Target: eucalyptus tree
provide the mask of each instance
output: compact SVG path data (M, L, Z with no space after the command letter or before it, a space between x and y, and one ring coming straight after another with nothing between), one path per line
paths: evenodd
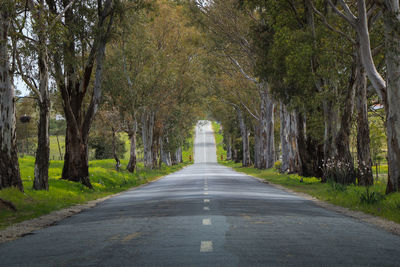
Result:
M13 71L10 64L10 52L8 48L9 43L8 39L11 21L14 15L16 5L14 1L10 1L3 1L0 7L0 189L8 187L16 187L20 190L23 191L22 181L20 176L17 152L16 137L16 125L15 110L13 78Z
M33 189L40 190L48 190L48 173L50 152L49 129L50 107L49 77L50 73L49 48L48 39L54 29L56 23L60 16L55 17L49 16L49 12L48 7L44 0L30 0L25 2L25 9L30 11L30 16L22 15L17 16L13 22L14 33L12 38L16 51L15 55L19 74L22 79L33 94L37 101L39 109L38 136L38 142L35 163ZM74 1L70 0L70 4L67 5L62 13L66 11Z
M198 7L204 17L203 22L211 37L215 40L213 49L219 58L225 58L237 72L245 79L249 80L255 86L259 99L257 105L251 105L258 111L249 113L255 119L254 128L255 137L261 141L258 144L255 157L257 158L256 165L259 168L271 168L275 160L274 133L274 102L270 93L269 81L268 78L258 76L256 72L256 65L257 61L256 56L256 48L251 37L251 31L252 21L258 16L251 12L248 13L243 10L238 8L238 1L233 0L225 1L216 0L209 3L206 1L198 1ZM240 108L248 112L251 110L247 107L243 106ZM237 115L242 118L240 111Z
M399 91L400 81L398 74L400 70L399 58L400 42L398 27L400 20L399 14L400 8L399 0L379 1L374 1L354 0L355 7L353 10L345 1L341 0L336 2L328 1L333 10L354 29L360 41L358 49L361 56L361 60L369 79L385 108L386 112L386 121L388 152L388 182L386 192L388 193L400 190L400 129L399 125L400 109L399 105L400 97ZM379 72L376 66L371 45L369 24L374 21L369 20L369 15L376 9L382 9L383 17L385 43L386 81Z
M110 36L117 9L121 3L117 0L81 1L73 2L69 9L70 1L64 1L46 0L51 15L55 17L62 16L64 21L57 23L60 35L52 37L50 44L57 48L52 59L54 66L54 76L63 101L63 107L67 125L65 143L65 153L62 179L79 182L92 189L89 177L88 162L88 140L90 128L99 106L102 93L101 85L106 46ZM93 85L90 87L94 67L95 71Z

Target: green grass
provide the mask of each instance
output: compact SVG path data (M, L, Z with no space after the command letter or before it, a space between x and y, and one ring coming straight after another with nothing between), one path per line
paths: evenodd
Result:
M278 184L295 191L305 193L324 201L356 211L360 211L391 220L400 223L400 193L393 193L385 196L386 183L380 181L376 182L374 186L369 187L369 195L366 194L367 188L353 185L348 186L344 186L332 183L321 183L319 179L312 177L311 178L303 177L303 182L300 181L302 177L295 175L281 174L274 169L261 170L251 167L242 167L240 163L235 163L231 161L218 161L226 166L231 167L237 171L246 173L246 174L261 178L275 184ZM369 204L362 200L363 197L370 196L372 200ZM216 140L221 140L222 136L219 132L215 131ZM223 150L222 144L217 141L217 151Z
M93 191L78 183L60 180L63 165L63 161L51 161L49 172L49 191L36 191L31 189L34 175L34 164L35 158L27 156L19 159L21 176L23 181L25 192L22 193L13 188L5 189L0 191L0 198L11 201L17 208L17 213L9 210L0 209L0 229L3 229L15 223L40 216L75 204L85 203L85 202L120 192L139 185L176 171L191 163L185 159L184 163L169 167L163 165L162 169L150 170L146 170L141 163L138 167L138 173L132 174L124 170L129 160L122 160L122 171L118 172L115 169L115 161L110 159L108 160L95 160L89 162L90 179L94 188Z
M224 161L220 159L222 154L224 160L227 156L226 150L223 147L223 137L221 133L220 132L220 124L217 123L213 121L212 123L212 127L215 134L216 149L217 153L217 157L218 163L222 163Z

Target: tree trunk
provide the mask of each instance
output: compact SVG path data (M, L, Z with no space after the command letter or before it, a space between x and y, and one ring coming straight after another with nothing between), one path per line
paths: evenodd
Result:
M38 45L38 51L39 49L38 57L39 75L40 79L39 86L39 106L40 112L38 130L38 145L36 153L34 174L33 189L38 190L49 190L48 179L48 172L50 156L49 124L50 112L50 94L48 88L49 76L48 61L48 57L46 45L46 38L43 26L38 31L39 40ZM42 23L42 16L44 1L42 0L40 5L40 9L38 13L38 19L39 23Z
M8 30L10 22L10 18L5 6L0 7L0 89L0 189L11 187L16 187L21 191L23 191L22 181L20 176L17 152L16 135L16 119L15 114L14 91L12 83L12 74L9 67L8 52L7 46L8 42Z
M400 37L397 31L400 19L399 16L399 2L392 0L393 3L390 12L385 12L384 17L385 38L386 44L386 54L385 56L387 72L387 94L386 117L388 152L388 182L386 191L387 193L400 191L400 103L400 41Z
M136 167L137 158L136 153L136 142L137 126L137 122L135 122L132 130L128 134L130 142L130 153L129 162L127 166L127 170L131 173L133 173Z
M324 120L324 141L323 145L324 157L324 162L328 162L328 159L332 158L336 150L335 148L336 130L336 126L337 128L336 122L337 114L334 109L334 104L331 100L325 99L323 100Z
M281 122L280 129L281 149L282 151L281 172L289 172L290 157L290 153L289 132L289 125L288 119L290 119L290 116L288 116L286 107L282 102L280 105L280 124Z
M322 166L323 155L324 157L323 146L319 142L311 137L306 135L306 120L304 115L296 112L297 138L298 146L298 150L300 157L300 171L299 175L309 177L322 177L322 182L325 182L322 171L319 166Z
M76 135L74 131L69 128L71 128L67 123L67 130L65 140L65 149L64 164L62 174L62 179L76 182L80 182L86 186L92 188L89 178L88 159L88 145L84 142Z
M281 111L280 115L281 121L281 130L282 156L282 160L281 171L291 173L300 173L300 158L297 139L298 137L298 128L296 122L296 116L293 112L289 112L286 107L282 102L281 104Z
M243 157L242 162L242 166L245 167L249 166L250 164L250 156L249 143L248 132L247 127L245 123L242 111L239 109L237 109L238 114L238 118L241 132L242 142Z
M181 163L183 163L182 151L182 147L180 146L176 151L175 153L176 157L175 155L178 164Z
M341 175L336 176L336 182L343 184L348 184L355 183L356 175L354 171L354 165L353 158L350 151L350 138L352 123L352 117L354 109L354 102L356 87L356 83L358 72L358 67L361 63L357 52L355 62L353 66L352 73L348 85L346 97L341 117L340 129L336 137L335 142L335 149L336 151L335 156L336 160L335 162L340 164L339 166Z
M116 131L112 126L112 148L113 156L116 162L116 166L115 166L117 171L119 171L121 165L120 160L117 153L116 140Z
M372 163L370 151L370 135L368 118L367 99L367 85L366 74L364 69L362 65L358 65L357 74L356 84L357 90L356 96L357 116L357 151L358 159L359 181L359 185L369 186L373 184Z
M142 116L142 135L143 147L144 159L143 157L144 162L144 166L147 168L152 168L153 166L153 157L152 150L153 142L154 120L154 112L150 111L149 113L145 111Z
M172 166L173 162L171 158L171 154L170 151L166 150L164 144L169 142L167 137L164 142L160 137L160 153L161 161L168 166ZM176 159L174 156L174 161L176 165Z
M59 160L62 160L63 156L61 149L60 142L59 141L59 137L57 133L56 137L58 146L59 154L60 157Z
M232 139L231 135L228 135L227 140L227 159L228 161L232 160Z
M45 102L39 104L40 106L40 115L38 127L38 145L36 153L35 165L34 174L33 189L38 190L48 190L48 173L50 153L49 130L50 104L50 100L48 94L45 101Z
M260 143L261 147L260 156L260 169L272 168L274 166L275 158L274 128L274 104L271 98L269 91L268 84L264 81L259 88L261 101L260 124Z
M260 169L261 169L261 163L260 158L261 160L261 155L260 132L259 122L255 122L254 129L254 167Z
M90 182L88 166L88 139L91 126L100 104L102 92L101 86L102 80L103 63L105 56L106 44L109 38L113 22L114 10L114 6L112 0L106 0L102 5L98 5L97 9L97 24L93 28L94 38L90 48L83 69L77 62L80 55L77 49L76 36L76 27L77 15L72 8L67 9L68 1L62 1L63 5L66 10L64 14L65 35L59 52L54 53L54 61L55 76L63 101L63 106L67 124L64 165L62 175L62 179L80 182L89 188L93 188ZM89 106L85 109L84 106L84 99L89 87L94 67L96 65L92 93ZM59 15L56 9L55 1L48 0L49 9L55 16Z

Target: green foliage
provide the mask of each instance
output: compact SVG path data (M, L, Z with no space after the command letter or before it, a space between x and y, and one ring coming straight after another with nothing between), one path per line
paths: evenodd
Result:
M346 185L339 183L336 182L331 179L329 179L328 182L327 182L330 187L332 191L337 191L342 192L346 191L347 187Z
M363 204L368 204L370 205L375 204L385 199L385 195L379 192L372 191L371 192L370 187L366 187L364 191L360 193L360 202Z
M97 159L108 159L113 158L112 143L112 138L104 134L102 135L91 136L89 140L89 146L90 148L95 150L95 154L94 158ZM123 158L126 151L125 142L119 138L117 136L116 141L116 146L117 154L119 158Z
M276 161L274 164L274 169L278 171L281 171L282 162L280 161Z

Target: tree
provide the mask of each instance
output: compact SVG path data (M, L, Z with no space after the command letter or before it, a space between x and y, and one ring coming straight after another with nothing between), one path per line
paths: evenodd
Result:
M62 179L79 182L92 189L89 177L88 162L88 140L90 128L99 106L102 93L101 87L106 45L109 39L115 15L115 11L119 4L118 0L99 0L96 5L90 1L88 3L74 2L68 10L69 1L64 1L60 7L55 0L47 0L50 11L55 17L62 15L59 10L64 10L64 23L58 25L63 28L61 37L53 39L53 45L57 47L59 52L54 53L53 60L55 72L55 79L63 100L63 107L67 125L65 144L65 155ZM85 109L85 97L91 90L90 102ZM94 66L95 70L93 88L89 88ZM83 65L77 64L84 61Z
M10 67L9 60L8 41L8 37L10 22L15 6L14 1L4 1L0 8L0 90L0 189L8 187L16 187L21 191L23 191L22 181L20 176L17 152L16 139L16 129L15 106L13 79L13 73Z

